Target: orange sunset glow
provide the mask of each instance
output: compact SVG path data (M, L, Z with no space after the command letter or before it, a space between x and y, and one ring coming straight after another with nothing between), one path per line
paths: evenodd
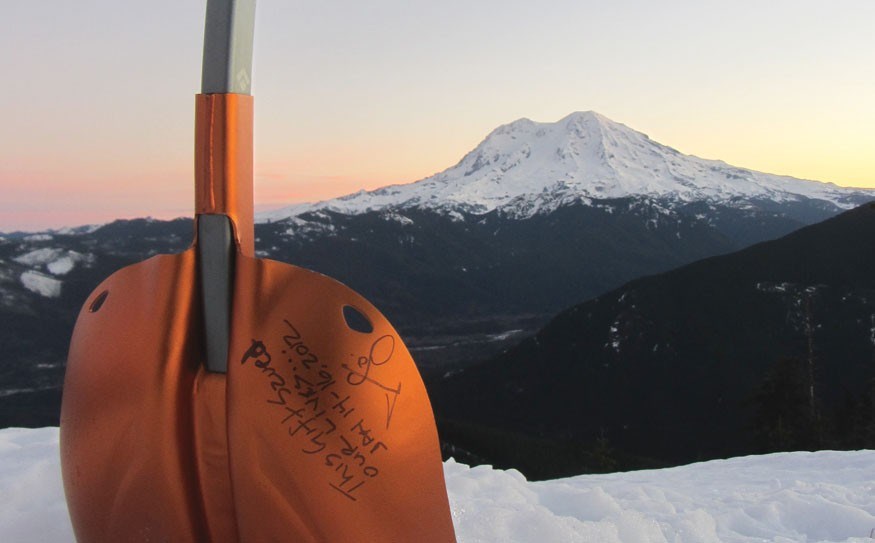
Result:
M455 164L494 128L522 117L549 123L577 110L594 110L683 152L757 170L862 187L875 187L875 71L868 68L875 55L875 6L866 2L764 4L747 1L712 7L684 0L659 4L627 0L608 6L562 0L541 5L519 2L374 3L337 2L326 5L273 2L259 3L254 73L256 206L263 209L421 179ZM123 4L99 0L75 6L59 0L11 3L0 25L0 54L6 75L0 132L0 231L58 228L139 216L172 217L192 214L194 97L199 88L203 1Z

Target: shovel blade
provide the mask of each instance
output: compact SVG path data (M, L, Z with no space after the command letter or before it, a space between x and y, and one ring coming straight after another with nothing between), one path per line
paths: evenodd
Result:
M192 542L207 535L198 483L192 395L199 372L200 341L195 328L197 320L194 288L195 256L191 249L180 255L160 255L118 271L99 285L83 306L75 326L68 357L61 413L61 463L67 502L77 541L142 541L172 536Z
M364 298L332 279L291 265L237 254L227 375L204 371L194 250L178 255L156 257L117 272L95 290L80 314L71 344L61 416L62 469L71 516L78 541L455 541L432 410L422 382L410 354L388 321Z

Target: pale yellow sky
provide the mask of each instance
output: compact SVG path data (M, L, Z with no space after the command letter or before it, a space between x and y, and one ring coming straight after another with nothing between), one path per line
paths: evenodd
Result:
M497 126L522 117L553 122L575 110L595 110L680 151L753 169L852 186L875 187L875 2L863 1L630 1L443 1L301 2L258 0L254 89L256 100L256 202L262 206L333 197L355 190L417 180L453 165ZM55 227L103 221L118 217L190 215L192 195L193 98L199 87L204 0L157 0L142 2L41 0L8 3L0 20L0 67L4 74L0 106L0 229Z

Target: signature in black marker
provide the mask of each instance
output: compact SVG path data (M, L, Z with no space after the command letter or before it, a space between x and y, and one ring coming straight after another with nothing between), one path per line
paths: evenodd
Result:
M381 366L389 362L394 354L395 346L395 338L391 335L385 335L380 337L372 344L368 356L361 356L353 367L347 364L341 364L348 372L346 379L350 385L359 386L367 382L383 390L385 394L387 411L386 428L389 428L396 403L401 391L401 381L394 388L386 385L370 376L371 369L375 366Z

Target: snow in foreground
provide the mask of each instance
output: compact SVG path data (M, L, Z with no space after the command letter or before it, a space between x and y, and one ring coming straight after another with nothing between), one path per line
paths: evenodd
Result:
M662 542L771 542L782 543L843 542L872 543L875 529L875 451L848 452L790 453L707 462L678 468L570 478L546 482L529 482L515 470L501 471L486 467L470 468L449 460L445 469L459 543L490 542ZM73 538L64 501L59 468L57 428L0 430L0 542L73 542Z

